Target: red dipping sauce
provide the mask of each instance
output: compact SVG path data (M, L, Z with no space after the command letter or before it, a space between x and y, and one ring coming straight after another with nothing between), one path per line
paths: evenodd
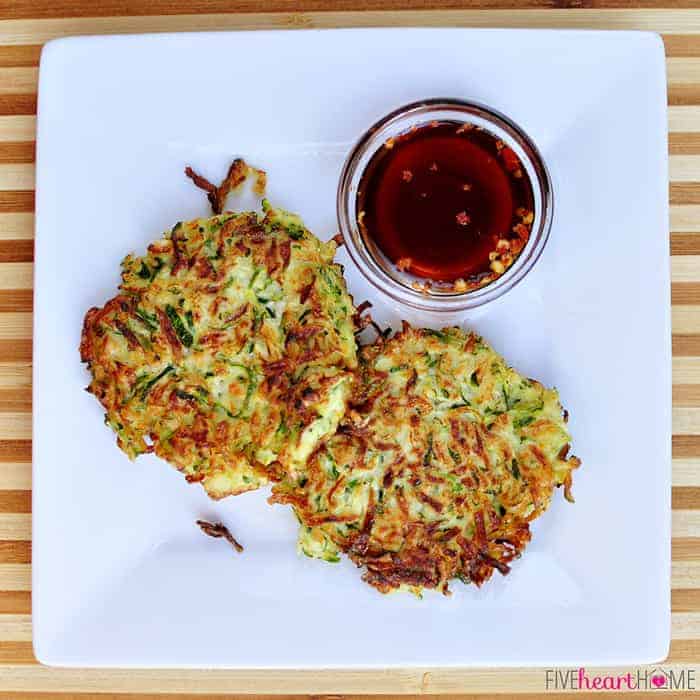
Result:
M417 277L442 283L451 283L457 292L484 286L503 274L517 257L529 238L533 216L533 193L531 183L516 154L490 133L482 128L458 122L433 122L412 129L385 143L370 160L362 176L357 195L358 223L362 232L397 268L411 273Z

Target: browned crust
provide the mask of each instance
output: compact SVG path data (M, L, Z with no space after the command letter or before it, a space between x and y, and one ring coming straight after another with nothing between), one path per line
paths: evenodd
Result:
M166 313L161 308L155 309L159 319L161 329L166 339L172 348L175 354L179 354L181 351L181 345L179 339L171 322Z
M92 334L98 320L103 310L97 307L92 307L87 312L85 316L81 333L81 337L79 349L81 361L85 363L91 362L93 358Z

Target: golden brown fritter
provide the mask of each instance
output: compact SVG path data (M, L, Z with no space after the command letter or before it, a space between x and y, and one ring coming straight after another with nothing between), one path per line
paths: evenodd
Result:
M183 471L189 481L200 481L210 495L217 498L253 489L267 482L271 473L302 464L324 436L332 433L345 410L356 363L355 311L339 266L332 262L337 244L320 242L297 217L265 205L264 219L253 213L231 213L178 224L141 257L129 256L123 261L120 293L103 307L90 309L85 318L80 351L93 377L89 387L106 409L106 422L117 434L118 445L131 458L152 451Z
M557 392L517 373L477 335L454 328L436 331L405 326L394 338L362 348L360 355L360 374L348 413L336 433L319 446L303 468L293 469L282 482L274 486L271 501L292 504L300 522L300 549L309 556L336 562L343 551L365 571L363 579L384 593L401 588L418 592L425 587L447 591L450 578L481 584L497 569L507 574L510 562L522 552L530 537L529 523L548 507L555 487L563 485L570 499L571 472L581 461L568 455L570 438Z

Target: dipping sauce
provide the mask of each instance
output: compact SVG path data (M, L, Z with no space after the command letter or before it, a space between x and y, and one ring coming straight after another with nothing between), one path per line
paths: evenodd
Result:
M385 143L370 160L362 176L357 193L358 225L363 237L378 248L399 270L407 272L425 281L412 283L414 287L425 289L433 284L460 293L486 285L502 275L513 263L529 239L533 218L533 193L531 183L515 152L486 130L468 123L450 122L431 122L412 129Z

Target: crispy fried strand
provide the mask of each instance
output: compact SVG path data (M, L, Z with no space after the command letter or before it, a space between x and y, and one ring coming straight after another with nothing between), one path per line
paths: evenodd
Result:
M235 539L228 528L221 523L212 523L202 520L197 520L196 523L205 534L213 538L223 538L230 543L237 552L242 553L244 550L243 546Z

